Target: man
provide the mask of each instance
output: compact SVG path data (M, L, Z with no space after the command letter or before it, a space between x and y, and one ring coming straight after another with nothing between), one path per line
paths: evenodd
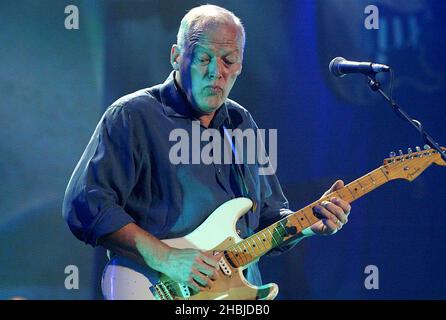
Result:
M174 71L163 84L122 97L108 108L97 127L68 185L64 202L64 215L73 233L80 239L93 246L101 245L113 252L139 262L166 275L174 281L186 284L196 292L212 286L218 275L218 260L221 256L193 249L178 249L171 247L159 240L185 236L199 226L216 207L233 198L243 196L251 198L255 204L252 210L237 222L237 230L243 238L288 214L288 203L274 174L260 176L258 164L246 163L240 165L220 163L172 163L172 133L179 128L191 135L199 128L200 133L213 128L224 135L226 129L257 129L256 124L246 109L227 98L242 68L245 32L240 20L227 10L213 5L205 5L193 9L182 19L176 43L171 50L171 63ZM333 234L346 223L350 205L341 199L332 199L314 210L323 218L287 244L287 249L309 234ZM253 264L248 268L247 277L253 283L258 285L262 282L257 266ZM343 187L343 181L337 181L328 192ZM194 130L193 121L199 124Z

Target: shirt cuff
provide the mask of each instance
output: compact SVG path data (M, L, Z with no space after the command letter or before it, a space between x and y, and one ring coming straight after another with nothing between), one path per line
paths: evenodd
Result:
M97 246L97 242L100 237L114 232L120 229L126 225L130 223L134 223L136 221L119 206L114 206L107 209L103 213L101 218L91 229L87 242L94 246Z

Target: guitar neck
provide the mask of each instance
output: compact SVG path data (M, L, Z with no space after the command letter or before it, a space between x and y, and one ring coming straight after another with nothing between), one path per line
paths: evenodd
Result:
M386 167L382 166L359 178L340 189L325 196L302 209L289 215L268 227L233 245L226 249L225 254L235 267L242 267L252 262L265 254L271 250L291 240L298 234L315 223L320 220L314 215L313 210L314 207L333 197L338 197L350 203L389 181L389 173Z

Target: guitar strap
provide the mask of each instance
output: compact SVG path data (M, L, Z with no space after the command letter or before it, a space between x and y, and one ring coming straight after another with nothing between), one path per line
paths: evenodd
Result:
M256 199L251 193L246 180L245 174L250 174L249 169L244 162L244 159L240 155L240 150L237 150L237 146L234 135L229 135L228 129L232 129L232 133L236 129L234 124L232 121L226 105L224 104L226 115L227 113L227 127L223 125L224 136L231 149L231 154L232 160L230 168L231 174L234 180L238 190L238 196L249 198L253 203L253 208L250 210L251 212L244 215L243 217L246 229L246 234L240 235L245 237L250 236L255 230L250 230L249 226L254 224L249 219L255 219L251 214L256 211Z
M242 169L242 165L244 165L244 161L239 156L234 139L234 135L229 134L225 125L223 126L224 135L230 146L231 150L231 155L232 159L231 164L231 171L237 183L238 188L241 196L244 197L251 198L250 195L249 189L246 182L245 177L243 172L245 168ZM233 133L235 128L233 124L226 105L225 103L224 106L228 121L227 122L229 128Z

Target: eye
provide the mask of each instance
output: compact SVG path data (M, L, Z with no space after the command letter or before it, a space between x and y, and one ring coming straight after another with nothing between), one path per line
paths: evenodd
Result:
M232 61L228 59L225 59L223 60L225 64L230 65L234 64L235 62Z
M210 60L209 56L205 55L200 55L199 57L198 55L198 59L197 57L199 63L203 65L205 65L209 64Z
M238 59L236 56L226 56L228 57L224 57L223 62L224 60L224 63L228 65L232 65L236 63L237 63Z

